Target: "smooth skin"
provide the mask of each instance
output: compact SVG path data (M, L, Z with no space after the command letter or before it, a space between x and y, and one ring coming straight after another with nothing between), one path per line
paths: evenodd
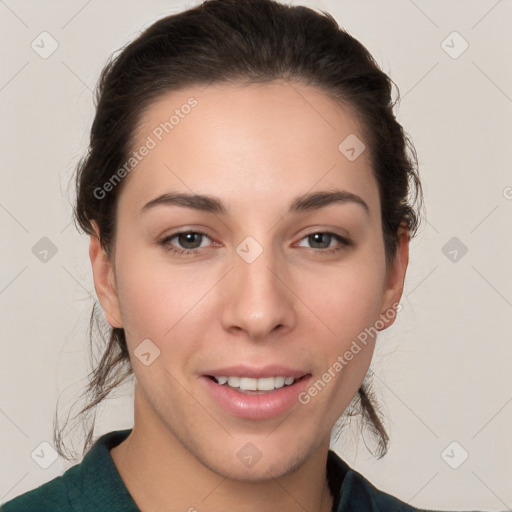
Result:
M198 103L138 164L122 183L117 212L115 250L109 259L95 236L91 236L90 253L96 291L109 325L124 328L136 381L133 433L111 452L116 467L142 512L199 511L331 511L332 500L324 473L332 428L357 392L369 368L375 344L374 337L306 406L299 402L283 414L264 420L250 420L229 415L206 391L202 377L206 370L244 363L260 368L273 363L307 371L313 384L348 349L359 334L381 319L384 330L393 323L395 315L386 315L401 298L408 259L408 232L400 231L400 243L391 266L386 269L378 186L371 169L369 147L352 162L337 149L340 143L352 133L365 143L357 118L317 88L293 82L277 81L264 84L221 84L169 93L148 107L137 130L133 149L143 146L153 131L192 96ZM160 205L141 212L143 205L168 191L212 195L224 203L228 212L219 214L176 205ZM333 203L318 209L288 213L288 205L297 197L309 192L343 190L357 195L367 204L369 211L356 202ZM160 350L160 355L146 367L133 352L147 338ZM262 253L250 264L235 249L250 235L262 249ZM252 443L263 456L249 468L236 454L247 443ZM333 233L351 241L347 246L332 236L312 237L313 233ZM171 236L182 231L206 233L195 238ZM186 250L191 254L172 253L171 249Z

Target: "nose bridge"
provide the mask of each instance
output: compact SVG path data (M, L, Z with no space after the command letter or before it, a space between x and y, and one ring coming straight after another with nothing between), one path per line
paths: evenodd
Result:
M290 328L294 318L290 294L283 282L287 277L279 275L284 267L280 255L273 250L270 234L262 245L252 236L246 237L236 248L236 252L233 256L234 267L230 277L231 281L229 296L224 306L222 317L225 329L243 329L250 338L257 339L263 338L279 326Z

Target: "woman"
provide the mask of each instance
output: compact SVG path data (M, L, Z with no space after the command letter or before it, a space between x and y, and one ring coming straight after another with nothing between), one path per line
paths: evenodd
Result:
M90 236L90 255L96 291L111 332L110 341L88 389L94 396L85 413L133 372L135 376L134 428L102 435L80 463L61 476L3 505L3 512L94 510L116 511L273 510L288 511L419 510L376 488L329 449L331 433L340 416L350 414L355 403L377 437L379 457L386 452L388 438L365 382L378 333L395 322L408 261L408 242L418 229L418 214L409 197L422 201L413 148L392 113L391 81L380 69L364 47L338 27L331 16L266 0L207 0L202 5L156 22L105 67L99 83L97 111L91 132L90 150L77 169L76 220Z

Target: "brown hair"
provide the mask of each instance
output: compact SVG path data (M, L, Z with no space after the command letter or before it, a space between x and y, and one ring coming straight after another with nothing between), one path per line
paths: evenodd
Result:
M77 164L75 221L89 235L94 233L91 221L98 223L102 248L111 256L115 239L116 206L123 182L101 198L96 193L127 160L133 145L137 124L146 110L165 93L194 85L227 82L238 84L270 82L277 79L292 80L317 87L341 104L351 108L361 121L379 188L383 236L387 264L392 263L398 244L397 230L401 226L408 228L409 237L415 236L420 218L414 205L423 201L414 147L392 112L400 94L392 100L393 82L381 69L364 46L340 27L331 15L301 6L288 6L272 0L207 0L194 8L158 20L107 61L97 84L95 102L96 112L90 135L89 151ZM123 328L106 327L96 301L91 314L89 335L92 349L94 326L99 327L102 356L89 378L89 383L84 393L89 402L75 417L91 413L115 388L133 374ZM360 411L364 423L378 440L377 456L381 458L387 451L389 438L382 423L366 378L344 416L349 417ZM61 430L54 424L54 441L59 454L66 458ZM84 453L92 443L95 413L84 443Z

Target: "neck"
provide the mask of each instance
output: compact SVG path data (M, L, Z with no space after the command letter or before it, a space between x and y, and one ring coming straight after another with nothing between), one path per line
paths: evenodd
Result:
M141 512L155 512L221 510L225 512L255 512L273 510L284 512L310 511L319 512L332 512L332 499L326 477L326 465L328 446L314 452L301 466L278 478L256 481L244 481L232 479L227 475L221 475L207 467L187 450L163 424L151 421L137 422L139 418L149 418L136 408L134 427L127 439L111 450L111 456L127 488Z

